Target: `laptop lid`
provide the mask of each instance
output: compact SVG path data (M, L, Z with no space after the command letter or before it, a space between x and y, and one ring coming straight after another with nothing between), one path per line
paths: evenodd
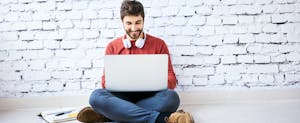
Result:
M168 58L167 54L139 54L135 55L105 55L104 58L105 69L106 89L113 91L127 92L142 91L158 91L162 90L167 89L168 79Z

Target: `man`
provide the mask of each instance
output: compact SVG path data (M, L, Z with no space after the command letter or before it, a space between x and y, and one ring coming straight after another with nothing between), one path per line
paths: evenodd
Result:
M105 75L102 76L102 83L103 89L97 89L91 94L89 102L92 108L87 107L80 111L78 115L77 119L82 122L109 121L108 119L119 122L138 123L163 123L165 122L164 118L169 116L172 113L176 111L179 105L180 101L177 93L173 90L176 86L177 80L175 75L173 69L170 59L170 55L167 47L163 40L150 35L143 32L144 22L144 10L143 6L139 1L133 0L124 0L121 6L120 13L122 22L126 33L125 35L114 40L108 44L105 54L107 55L112 54L168 54L168 89L166 90L155 92L111 92L105 89Z

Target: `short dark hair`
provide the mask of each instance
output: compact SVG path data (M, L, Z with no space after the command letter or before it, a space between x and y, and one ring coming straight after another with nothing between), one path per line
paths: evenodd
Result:
M136 16L141 15L144 20L145 13L144 15L144 8L141 2L134 0L124 0L122 3L120 10L120 14L121 18L122 21L124 17L129 15L132 16Z

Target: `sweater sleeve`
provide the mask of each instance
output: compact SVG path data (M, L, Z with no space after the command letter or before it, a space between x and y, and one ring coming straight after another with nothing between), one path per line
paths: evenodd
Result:
M177 83L177 79L173 69L173 66L171 60L169 51L166 44L164 42L161 49L161 52L159 53L163 54L167 54L168 56L168 88L170 89L174 89L176 87Z

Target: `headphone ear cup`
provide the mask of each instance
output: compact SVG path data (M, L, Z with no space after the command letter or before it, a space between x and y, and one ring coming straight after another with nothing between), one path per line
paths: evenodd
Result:
M142 48L144 46L145 42L145 40L141 38L140 38L135 42L135 46L139 48Z
M125 48L131 48L131 41L130 43L129 39L123 39L123 44Z

